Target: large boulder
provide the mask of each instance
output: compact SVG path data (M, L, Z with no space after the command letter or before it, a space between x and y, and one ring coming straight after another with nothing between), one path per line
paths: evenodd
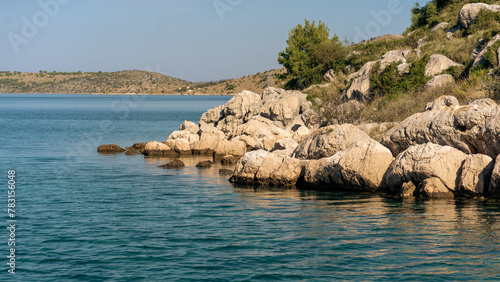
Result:
M440 54L436 54L431 56L429 61L425 69L425 75L431 77L440 74L451 67L456 66L463 66L457 63L456 63L445 56Z
M459 13L459 21L460 25L466 29L468 29L473 23L478 16L481 11L481 10L486 9L495 12L500 12L500 5L490 5L482 3L475 3L471 4L467 4L463 6Z
M420 145L416 145L409 148L397 156L388 169L384 178L383 185L388 192L395 193L400 191L404 183L411 181L417 186L426 179L434 177L439 178L449 191L455 191L459 182L461 169L467 155L458 150L448 146L442 146L430 143Z
M198 134L199 128L200 127L196 124L190 121L186 121L180 126L179 130L182 131L188 131L193 134Z
M191 143L189 142L185 139L170 139L165 142L165 144L171 148L176 152L179 154L183 155L190 154L192 153L191 148Z
M319 159L332 156L338 152L345 149L356 141L364 141L368 142L372 139L368 135L353 125L347 124L341 125L334 125L322 128L318 130L306 138L299 145L295 150L292 156L299 159Z
M197 135L198 130L194 133L190 131L186 130L182 130L180 131L176 131L172 132L170 136L167 139L167 141L176 140L181 139L187 141L188 143L189 144L199 140L200 139L198 133ZM194 132L194 128L190 128L193 129Z
M285 138L277 141L276 142L273 147L271 151L286 150L290 150L293 152L298 146L298 144L294 139L290 138Z
M367 62L361 69L354 73L353 73L346 78L346 83L347 83L356 78L363 77L361 76L366 76L371 74L373 68L374 68L378 61L369 61L371 62Z
M392 63L397 62L406 63L406 61L407 57L411 54L411 50L393 50L384 54L380 59L380 72L382 71L388 66Z
M493 197L500 198L500 156L499 154L496 158L494 168L492 172L491 180L490 185L488 192L488 196Z
M341 151L331 157L310 161L305 165L303 173L303 186L309 186L329 187L332 189L367 191L374 191L379 189L385 173L394 159L390 151L374 140L360 141L356 142L343 151Z
M479 153L487 155L493 158L500 154L500 122L500 108L492 99L484 99L475 101L464 106L457 106L458 102L454 97L444 96L439 98L433 103L427 106L426 112L418 113L409 117L387 132L383 137L381 143L392 151L393 155L397 155L405 150L409 147L416 144L424 144L429 142L442 145L447 145L458 149L467 154L475 154Z
M263 149L270 152L278 140L291 137L290 133L274 125L270 125L266 127L261 128L252 135L252 138L256 141L255 148L258 149Z
M151 142L146 143L146 145L144 149L144 155L148 156L167 157L177 156L178 154L174 149L167 145L163 143L155 141Z
M342 96L342 100L346 101L349 100L353 100L366 101L371 97L370 90L371 76L368 74L355 79L354 80L351 85Z
M301 161L293 158L280 156L263 150L257 150L245 154L238 162L230 181L237 184L255 184L262 185L285 186L295 186L301 174L302 169L302 165Z
M225 116L223 114L225 106L221 105L212 109L210 109L202 115L202 116L199 122L200 126L210 124L215 124L221 119Z
M245 142L237 140L231 140L229 141L225 140L221 140L217 145L214 150L215 158L221 158L225 156L225 155L242 156L247 152L247 146Z
M474 61L471 67L472 68L482 64L485 62L485 55L488 50L495 44L499 41L500 41L500 34L498 34L492 38L486 45L479 50L478 49L479 52L475 57Z
M425 86L425 88L429 90L432 89L445 86L449 84L453 84L455 82L453 76L452 76L448 74L444 74L436 76L429 80Z
M468 155L463 165L458 190L459 193L466 196L481 196L485 194L488 190L490 182L492 171L494 166L494 162L492 158L488 156L480 154L473 155Z
M260 129L268 126L274 123L270 120L261 116L255 116L250 119L250 120L243 124L238 125L233 132L233 136L237 136L243 135L252 136Z
M241 119L245 117L252 107L253 106L261 101L261 96L255 93L246 90L236 95L227 102L224 108L223 112L225 116L233 116L237 118L237 119Z
M263 100L263 104L260 108L259 114L264 117L272 121L277 121L281 122L285 127L291 122L298 116L308 110L309 110L311 103L307 99L307 95L297 91L288 91L276 97L267 97Z
M226 140L224 133L216 128L211 124L209 125L202 125L199 132L200 134L200 140L192 143L191 146L192 152L196 154L212 154L214 151L218 143L223 140Z

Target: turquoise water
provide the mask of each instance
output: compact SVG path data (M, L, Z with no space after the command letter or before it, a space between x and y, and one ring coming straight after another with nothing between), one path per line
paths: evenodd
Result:
M142 156L98 155L95 151L98 145L112 143L125 146L144 141L162 141L185 120L197 121L205 110L225 103L229 97L160 96L17 95L1 94L0 99L0 170L5 183L0 202L3 226L7 227L7 170L16 169L16 275L9 274L7 263L9 230L0 228L0 281L300 281L365 280L373 281L402 280L446 280L463 281L500 279L500 202L491 200L402 201L378 195L247 187L234 187L218 174L218 166L205 171L193 167L199 159L184 159L188 166L181 170L164 170L156 167L169 159L146 159Z

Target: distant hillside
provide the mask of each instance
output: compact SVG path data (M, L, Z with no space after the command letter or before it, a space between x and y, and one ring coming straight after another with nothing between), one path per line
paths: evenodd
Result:
M134 93L145 94L184 94L189 95L198 94L229 95L247 90L259 93L267 87L274 86L274 74L281 73L285 70L273 70L240 78L206 83L194 83L153 72L135 71L103 72L41 72L37 73L11 72L0 72L0 93L41 93L70 94L78 93L101 94L130 94Z
M167 94L172 93L183 87L190 87L192 84L186 81L156 73L143 71L121 71L112 73L100 72L93 73L71 72L47 72L33 73L11 72L0 72L0 92L5 93L75 93L106 94L140 93L151 94Z

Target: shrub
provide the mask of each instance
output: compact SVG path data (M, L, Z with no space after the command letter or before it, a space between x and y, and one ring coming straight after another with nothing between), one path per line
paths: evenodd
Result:
M336 36L329 40L329 29L321 20L317 26L314 20L311 24L306 18L304 25L299 24L289 32L289 37L287 41L288 46L284 51L279 53L278 62L288 70L284 77L290 80L286 83L286 88L302 89L316 83L320 83L325 72L332 68L338 70L342 68L344 64L344 49L342 44Z
M379 73L380 65L378 62L372 71L371 79L370 90L377 97L385 97L390 100L394 99L402 93L407 92L413 89L420 89L427 83L428 79L425 75L425 68L430 58L427 54L421 59L413 63L408 74L399 74L397 67L401 62L397 62L393 63L386 67L383 71Z

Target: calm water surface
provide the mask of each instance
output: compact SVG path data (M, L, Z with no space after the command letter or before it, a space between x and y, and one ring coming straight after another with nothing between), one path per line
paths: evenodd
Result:
M377 195L247 187L234 187L217 173L220 166L203 171L193 166L201 159L184 159L188 166L181 170L164 170L156 167L169 159L146 159L142 156L99 155L95 152L97 145L115 143L123 147L142 141L162 141L185 120L198 121L204 110L226 103L230 97L159 96L23 95L1 94L0 99L0 172L5 183L0 208L3 212L0 236L0 281L294 281L368 280L373 281L402 280L451 280L460 281L483 280L500 280L500 203L492 200L401 201ZM9 253L7 222L7 172L15 168L17 184L16 275L8 275L7 257Z

